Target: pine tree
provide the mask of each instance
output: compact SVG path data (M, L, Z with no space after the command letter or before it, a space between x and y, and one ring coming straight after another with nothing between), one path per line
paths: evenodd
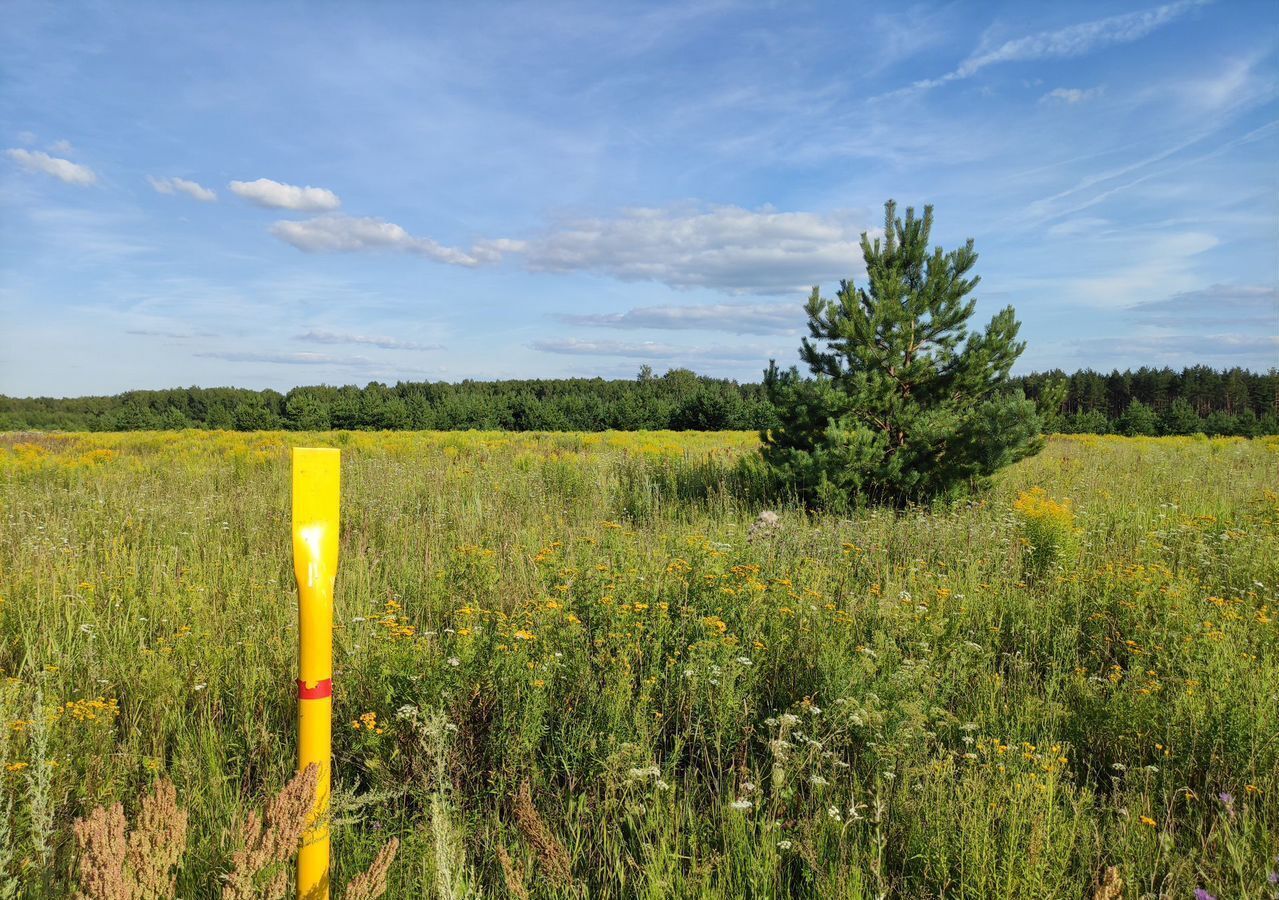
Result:
M887 204L883 241L860 238L869 284L861 289L844 280L835 299L824 299L816 286L806 306L810 336L804 339L799 354L816 377L802 379L795 367L783 372L772 362L765 374L766 391L778 410L779 426L762 433L763 455L770 468L810 503L840 507L867 501L899 505L957 493L1043 446L1035 404L1008 387L1009 370L1025 346L1016 340L1019 325L1011 306L996 314L983 333L969 333L966 326L976 302L967 298L980 279L969 275L977 259L972 243L948 253L928 247L933 218L931 205L919 219L909 207L902 222L891 199Z

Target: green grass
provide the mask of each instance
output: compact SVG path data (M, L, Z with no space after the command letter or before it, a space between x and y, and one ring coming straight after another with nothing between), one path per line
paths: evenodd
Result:
M293 768L296 605L289 536L289 443L343 447L343 528L335 644L335 776L341 794L334 843L340 885L394 835L401 839L390 896L508 896L498 848L532 897L1086 897L1106 866L1118 866L1129 897L1275 897L1279 822L1279 440L1054 438L1042 454L1007 471L975 502L930 510L820 518L780 505L780 527L750 532L764 489L735 465L756 441L744 434L181 434L0 436L0 693L5 738L0 783L0 896L70 897L76 880L72 821L99 803L134 800L157 777L171 777L192 820L178 896L215 896L245 815L285 783ZM545 833L567 855L573 880L559 879L515 798L524 780Z

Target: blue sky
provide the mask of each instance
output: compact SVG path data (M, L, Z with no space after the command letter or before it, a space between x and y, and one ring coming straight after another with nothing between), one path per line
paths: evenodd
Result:
M749 3L597 4L3 3L0 60L0 393L68 396L190 384L286 388L299 384L553 376L631 377L644 363L754 381L769 358L794 362L808 285L862 276L858 234L881 225L883 201L936 206L935 240L948 248L971 236L980 254L977 322L1013 303L1029 345L1018 370L1201 363L1264 369L1279 363L1279 16L1274 3L1180 0L1168 3L753 4Z

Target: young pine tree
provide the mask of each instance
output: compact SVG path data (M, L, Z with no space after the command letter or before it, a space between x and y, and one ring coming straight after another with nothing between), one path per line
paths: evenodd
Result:
M920 219L908 207L904 223L889 200L883 241L861 239L869 284L863 289L843 280L835 300L822 298L816 286L806 306L810 337L804 339L799 354L816 377L802 379L795 367L783 372L771 361L764 385L778 412L779 426L762 433L764 461L810 504L843 507L867 501L897 505L954 495L1010 464L1041 449L1041 422L1034 403L1008 388L1008 374L1025 345L1016 340L1019 325L1011 306L997 314L982 333L969 333L966 327L976 301L967 298L980 279L969 275L977 258L972 241L950 253L928 247L933 216L929 205Z

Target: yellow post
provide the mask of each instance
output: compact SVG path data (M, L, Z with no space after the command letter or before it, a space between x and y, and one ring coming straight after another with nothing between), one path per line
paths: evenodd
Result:
M292 529L295 572L299 588L298 771L315 762L320 771L311 821L298 856L297 895L302 900L329 900L329 809L331 752L333 591L338 559L339 532L340 450L293 448Z

